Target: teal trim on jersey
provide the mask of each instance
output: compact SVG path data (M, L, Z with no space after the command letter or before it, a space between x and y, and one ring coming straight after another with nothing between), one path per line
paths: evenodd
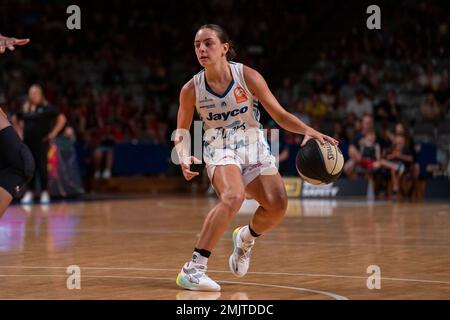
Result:
M213 91L210 87L207 81L206 76L204 73L205 86L206 90L207 91L212 94L219 98L224 98L229 92L233 86L235 82L233 77L228 87L225 92L221 95Z
M260 112L257 106L259 104L255 103L254 104L253 110L253 114L252 114L254 119L258 122L260 121Z

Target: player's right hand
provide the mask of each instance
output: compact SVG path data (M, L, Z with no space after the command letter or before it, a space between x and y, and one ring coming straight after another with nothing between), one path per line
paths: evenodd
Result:
M305 134L304 138L301 144L301 147L305 146L307 142L311 139L317 139L322 145L326 142L337 146L339 143L339 141L329 136L323 134L311 128L309 128Z
M195 172L190 170L190 165L193 164L200 164L202 163L201 160L200 160L193 156L190 156L183 159L182 159L180 164L182 169L183 175L187 181L188 181L195 177L199 175L199 172Z

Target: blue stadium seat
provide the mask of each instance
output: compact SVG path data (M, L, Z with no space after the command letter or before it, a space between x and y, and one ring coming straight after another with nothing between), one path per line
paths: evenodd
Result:
M420 177L423 178L430 177L430 174L426 172L427 165L432 164L436 164L437 162L437 147L435 144L429 143L421 143L420 145L420 149L416 154L416 160L419 165L420 169Z
M113 170L114 174L121 176L127 176L151 174L159 174L166 173L168 166L168 160L170 156L170 149L168 145L156 144L135 144L128 143L124 144L119 144L115 146L114 163Z

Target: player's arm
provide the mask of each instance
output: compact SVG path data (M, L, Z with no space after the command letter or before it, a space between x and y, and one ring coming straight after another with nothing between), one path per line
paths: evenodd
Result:
M61 113L59 114L58 114L55 125L51 131L46 138L46 139L51 140L55 138L64 127L66 125L67 121L67 119L65 115Z
M24 45L26 44L31 40L27 39L19 39L12 37L7 37L0 34L0 54L3 53L8 49L11 51L15 50L15 46Z
M181 90L179 100L179 108L177 118L177 128L174 139L175 143L175 147L179 158L184 177L189 181L200 173L194 172L190 170L190 164L195 163L201 163L201 161L190 155L190 141L189 130L191 126L195 109L195 87L192 79L184 85Z
M337 146L338 141L333 138L326 135L322 134L309 126L299 119L285 110L279 103L269 88L265 80L260 73L250 67L244 66L244 78L249 89L254 96L259 100L270 115L283 129L295 133L305 135L304 140L303 138L302 147L309 139L313 138L318 139L322 144L326 141Z
M407 162L411 163L415 160L413 160L413 156L405 154L399 153L399 156L398 154L397 159Z

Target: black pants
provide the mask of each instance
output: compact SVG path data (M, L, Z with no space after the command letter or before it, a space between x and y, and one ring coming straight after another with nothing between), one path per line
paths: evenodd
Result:
M36 191L37 187L37 175L39 178L39 182L41 190L48 190L48 173L47 169L48 157L49 145L48 141L42 141L42 139L29 139L25 138L24 141L30 150L35 160L36 169L33 177L29 185L30 190Z
M31 178L34 172L34 162L33 157L26 145L24 145L15 131L12 127L12 125L0 130L0 186L14 197L19 197L23 194L24 186Z

